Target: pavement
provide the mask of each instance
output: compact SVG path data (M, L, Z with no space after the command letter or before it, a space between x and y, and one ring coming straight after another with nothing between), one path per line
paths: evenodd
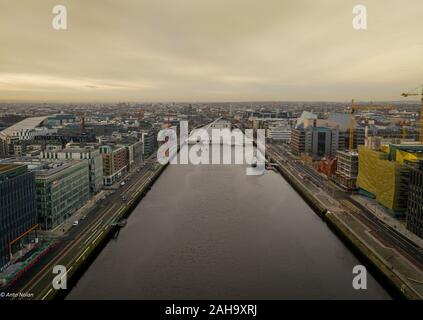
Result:
M395 274L405 283L411 288L423 299L423 272L419 268L403 255L398 252L395 248L385 243L383 238L379 238L377 234L363 225L362 221L355 215L357 214L344 211L346 212L336 214L336 217L368 248Z
M405 236L409 239L417 244L423 248L423 239L411 232L407 229L404 221L400 221L388 214L386 210L373 199L366 198L358 195L353 195L350 197L364 205L368 209L376 216L384 222Z

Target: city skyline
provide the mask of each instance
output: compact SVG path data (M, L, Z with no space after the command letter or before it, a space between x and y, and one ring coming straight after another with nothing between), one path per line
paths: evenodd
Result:
M361 2L324 0L318 1L268 1L264 4L250 1L184 1L160 3L126 0L119 3L99 1L61 1L67 9L68 29L59 31L52 28L54 0L41 3L7 1L0 14L0 36L4 44L0 57L0 101L81 102L105 101L202 101L348 101L352 98L364 101L399 101L401 92L411 89L421 82L420 70L423 44L417 31L423 26L419 14L423 6L419 1L409 1L406 6L398 0ZM356 30L352 27L353 7L359 3L368 8L368 30Z

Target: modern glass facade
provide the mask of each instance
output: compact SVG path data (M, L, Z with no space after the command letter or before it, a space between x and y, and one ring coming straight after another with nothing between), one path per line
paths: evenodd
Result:
M54 228L66 220L81 207L86 203L90 196L89 179L89 173L88 162L78 162L66 163L58 167L52 169L35 171L36 187L37 211L39 218L39 222L42 229L49 230Z
M94 194L99 192L103 186L103 161L100 152L92 147L86 147L84 148L78 147L76 148L68 148L60 150L46 151L42 151L40 155L41 158L52 162L60 160L70 160L87 161L89 164L89 169L90 173L89 177L90 181L90 192Z
M406 218L407 228L414 233L423 239L423 169L423 163L420 163L419 168L412 168L410 172L409 183L409 188L408 205Z
M154 153L154 152L157 148L157 132L154 130L150 130L148 133L144 133L143 136L143 151L145 158L149 157L150 155Z
M37 218L35 196L35 181L33 172L28 172L27 165L0 164L0 269L6 266L10 259L10 244L37 224Z

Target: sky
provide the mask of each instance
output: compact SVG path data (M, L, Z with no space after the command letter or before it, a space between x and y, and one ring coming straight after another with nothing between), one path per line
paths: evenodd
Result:
M36 0L0 0L0 101L137 101L141 102L162 101L348 101L353 98L360 101L401 100L400 94L423 83L423 0L262 0ZM53 7L59 4L67 8L67 30L56 30L52 27ZM352 25L354 5L363 4L367 9L367 30L355 30Z

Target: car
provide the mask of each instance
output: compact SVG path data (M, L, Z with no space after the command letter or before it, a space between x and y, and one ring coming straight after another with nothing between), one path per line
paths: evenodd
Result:
M80 221L76 220L73 222L73 226L78 226L79 222Z
M120 184L121 187L125 185L125 182L123 180Z

